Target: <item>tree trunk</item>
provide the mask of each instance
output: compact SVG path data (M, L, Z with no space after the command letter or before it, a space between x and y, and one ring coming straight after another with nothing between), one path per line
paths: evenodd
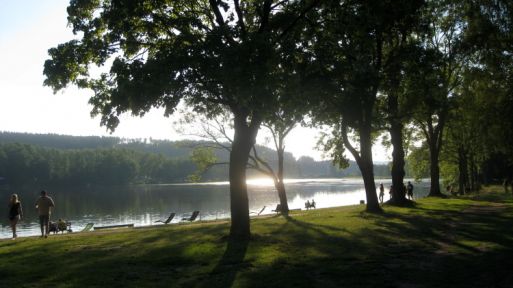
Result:
M372 154L371 125L371 123L365 120L361 121L358 128L360 136L360 152L358 152L350 142L348 137L347 124L342 117L341 130L341 135L343 139L344 146L348 149L355 159L363 178L367 201L366 210L369 212L381 212L382 210L379 204L374 180L374 176ZM369 112L367 115L371 115L372 108ZM366 118L370 120L370 117Z
M471 190L473 191L477 191L477 180L478 182L477 175L477 171L475 163L475 158L473 154L473 152L470 157L470 180Z
M283 182L282 181L278 181L277 177L274 182L275 187L277 190L277 191L279 198L281 210L279 211L283 214L288 214L289 210L287 198L286 194L286 190Z
M238 239L249 239L250 235L249 208L246 179L246 169L251 149L255 143L259 125L247 125L246 117L238 115L234 112L234 137L230 154L229 174L230 186L231 227L230 230L230 237Z
M382 210L379 204L377 195L376 190L373 167L372 151L371 130L371 123L364 123L360 125L360 151L361 149L359 160L357 163L359 166L364 182L365 189L367 201L366 211L370 212L381 212Z
M436 144L432 142L431 140L429 144L430 158L430 172L431 182L430 191L428 195L428 196L437 197L443 196L443 195L440 190L439 177L440 172L439 167L439 150Z
M464 147L460 146L458 150L458 160L459 180L459 194L464 196L468 181L468 170L467 159Z
M393 147L392 158L392 168L391 172L393 189L392 198L388 203L399 205L407 203L405 196L404 181L405 172L404 170L405 162L404 158L405 156L403 145L403 133L402 135L403 126L398 116L398 104L397 97L390 95L388 101L391 123L390 131L391 141Z
M393 147L392 158L393 156L391 175L392 173L392 184L394 188L393 191L391 204L402 204L407 202L405 195L406 195L404 187L404 174L405 176L404 165L405 165L403 144L402 137L402 125L397 123L398 124L392 125L390 133L391 135L391 140Z
M461 146L458 149L458 177L458 194L462 195L465 194L465 175L467 168L465 162L465 152Z
M281 206L282 211L280 211L284 214L288 214L289 210L288 204L285 187L283 180L284 176L284 150L280 147L277 152L278 158L278 168L277 183L275 183L277 190Z

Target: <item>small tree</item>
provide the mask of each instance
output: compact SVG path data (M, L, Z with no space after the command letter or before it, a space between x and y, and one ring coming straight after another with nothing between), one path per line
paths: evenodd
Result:
M277 113L272 119L263 124L269 131L276 150L277 160L277 170L273 169L270 161L260 156L255 145L254 145L250 154L247 168L256 170L271 178L277 191L278 196L280 200L281 212L287 214L289 210L284 181L284 165L285 139L296 124L292 118L292 114L283 115L283 113ZM207 119L200 117L185 117L191 121L183 121L195 125L201 126L200 131L191 134L191 130L187 128L187 135L192 136L199 137L207 141L201 144L193 151L192 158L194 162L198 165L198 171L192 176L191 180L198 180L200 175L214 165L225 164L229 164L219 162L211 150L216 149L223 149L230 153L233 140L230 135L229 118L227 114L223 116ZM294 116L295 119L300 116Z

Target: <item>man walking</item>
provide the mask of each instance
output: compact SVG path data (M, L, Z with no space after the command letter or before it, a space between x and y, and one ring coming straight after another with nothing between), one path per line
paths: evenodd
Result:
M413 200L413 190L414 188L411 182L409 181L408 180L407 191L407 195L410 200Z
M39 210L38 211L39 218L41 231L41 237L43 237L47 238L49 233L49 223L51 212L52 207L55 207L54 202L52 198L48 196L46 191L44 189L42 192L41 190L41 195L36 202L35 208Z

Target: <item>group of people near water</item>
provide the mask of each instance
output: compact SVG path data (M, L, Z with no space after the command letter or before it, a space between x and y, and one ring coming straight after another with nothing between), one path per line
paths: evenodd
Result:
M41 231L41 238L47 238L49 233L50 227L50 217L52 208L56 206L52 198L48 194L46 190L42 190L39 197L35 203L35 207L38 212ZM9 205L9 220L13 235L12 239L15 240L17 236L16 224L23 218L23 211L21 202L17 194L12 194L10 198Z
M413 191L414 187L410 180L406 185L403 184L404 187L403 192L408 199L413 200ZM380 189L379 198L380 203L383 203L384 199L385 189L383 183L380 183L379 188ZM394 193L394 189L393 185L391 185L389 191L389 195L391 200Z

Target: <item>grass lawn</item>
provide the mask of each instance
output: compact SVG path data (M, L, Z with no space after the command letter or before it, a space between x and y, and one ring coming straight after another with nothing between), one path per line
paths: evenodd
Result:
M32 237L0 241L0 287L285 287L513 287L513 197L500 192L501 187L484 188L479 195L448 199L428 198L420 200L414 208L384 207L385 213L377 215L364 213L364 205L294 212L288 218L277 216L253 219L251 223L252 239L248 242L233 242L228 240L229 223L223 222L198 223L189 225L171 225L139 229L125 229L58 235L43 239Z

